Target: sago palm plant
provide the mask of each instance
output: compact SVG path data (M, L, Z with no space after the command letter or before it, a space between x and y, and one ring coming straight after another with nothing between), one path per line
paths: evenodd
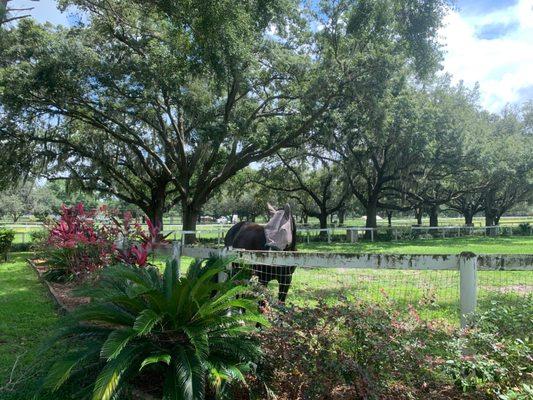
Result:
M238 275L219 284L212 279L232 260L211 259L193 263L184 277L179 278L176 262L168 262L162 276L155 268L142 268L120 265L106 268L95 287L83 289L78 294L91 297L91 303L81 307L66 317L59 331L48 341L48 345L58 344L68 351L54 363L43 382L45 391L57 391L67 380L89 376L96 370L97 378L83 387L75 398L87 397L97 400L115 399L128 383L151 382L162 399L205 399L207 390L211 397L221 398L230 381L244 381L244 375L261 354L258 344L250 335L258 324L267 325L267 321L258 313L257 300L240 296L250 291L249 287L238 284Z

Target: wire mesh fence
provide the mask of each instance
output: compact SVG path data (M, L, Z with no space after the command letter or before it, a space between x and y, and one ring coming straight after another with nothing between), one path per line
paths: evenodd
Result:
M521 303L527 302L533 304L533 270L515 271L506 271L498 270L494 271L482 270L478 270L478 309L482 311L489 309L495 301L511 306L515 306Z
M458 316L475 311L484 311L497 301L511 307L526 302L533 305L533 257L529 255L485 256L479 258L472 255L457 256L391 255L364 254L358 255L305 253L283 254L279 252L253 252L237 250L228 254L238 257L249 265L252 273L262 283L268 286L267 294L270 301L284 300L288 305L303 307L314 307L323 302L331 305L361 301L382 304L400 312L414 310L423 318L429 320L441 319L456 323ZM214 250L222 254L219 249L184 248L182 254L196 257ZM320 267L320 263L331 267ZM338 267L344 263L347 267ZM294 267L291 263L299 265Z

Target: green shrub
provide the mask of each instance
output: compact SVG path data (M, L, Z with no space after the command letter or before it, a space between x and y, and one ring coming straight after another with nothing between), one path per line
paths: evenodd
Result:
M10 251L13 252L26 252L31 250L31 244L27 242L25 243L12 243Z
M48 238L49 233L45 229L31 232L30 236L31 240L30 248L35 251L40 251L44 250L46 242Z
M529 223L520 223L518 227L518 234L521 235L527 236L530 235L531 231L531 227Z
M136 382L149 382L149 389L156 389L156 395L167 399L203 399L206 391L221 394L231 389L231 382L244 381L244 373L248 372L261 353L258 343L251 336L256 324L266 325L267 321L259 314L256 300L235 297L250 292L250 287L238 284L240 276L236 276L223 283L215 283L212 278L225 269L229 260L211 259L204 262L198 260L188 270L186 275L180 279L176 262L167 263L163 276L153 267L143 268L121 265L104 268L95 286L77 291L79 295L92 297L92 302L77 309L65 318L57 334L45 343L45 347L55 344L70 350L54 363L44 381L43 391L56 391L67 381L80 376L88 376L95 371L98 375L94 381L86 380L86 385L75 398L113 399L135 378Z
M11 230L2 228L1 230L0 228L0 257L7 261L7 255L10 250L15 236L15 232Z
M366 303L330 306L320 301L316 308L292 309L273 311L273 327L261 333L261 341L265 348L265 355L258 368L261 384L254 388L259 399L268 398L268 390L280 398L325 399L336 398L340 399L379 398L401 399L412 398L432 398L432 386L422 385L431 381L431 373L426 361L428 350L425 341L433 332L419 320L415 312L400 319L393 313L385 309ZM394 392L394 386L401 381L401 394Z
M525 298L524 301L515 304L511 307L499 302L494 302L489 310L474 317L475 323L474 327L450 342L448 359L442 368L445 374L451 377L458 388L465 392L478 392L482 391L492 396L505 396L499 398L527 398L525 397L512 397L514 392L519 394L529 389L526 384L520 389L521 382L533 373L533 366L531 362L533 355L531 327L533 323L533 304Z
M443 323L422 321L414 308L407 306L407 313L394 313L389 305L379 306L364 303L328 305L321 302L314 308L272 310L273 327L261 333L261 341L264 345L265 355L258 367L259 384L254 387L258 399L270 398L268 393L273 393L280 398L325 399L434 399L526 399L531 388L527 384L533 372L531 343L532 303L525 301L513 309L496 302L491 310L478 316L478 324L473 330L461 331Z

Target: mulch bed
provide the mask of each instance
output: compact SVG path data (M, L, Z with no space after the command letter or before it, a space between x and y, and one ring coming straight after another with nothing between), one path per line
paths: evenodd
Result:
M74 282L61 283L49 282L44 279L43 275L48 269L48 267L45 260L36 259L36 260L27 259L30 266L36 273L39 279L45 286L49 294L60 313L64 314L73 310L78 306L89 303L90 299L86 297L74 297L71 292L79 286Z

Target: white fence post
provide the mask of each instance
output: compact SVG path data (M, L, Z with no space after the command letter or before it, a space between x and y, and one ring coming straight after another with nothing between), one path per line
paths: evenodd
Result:
M328 228L327 231L327 237L328 243L331 243L331 235L330 228Z
M182 246L176 241L173 242L173 243L171 260L177 262L177 268L178 278L180 275L180 268L181 260Z
M371 234L371 242L374 242L374 228L371 228L370 232Z
M227 281L228 277L231 276L232 272L232 264L228 264L226 268L226 272L222 271L217 274L217 282L223 282ZM218 250L217 255L219 257L223 258L227 257L228 250L225 246L224 248Z
M461 328L465 328L467 326L468 318L471 314L475 312L477 303L477 261L478 257L472 254L470 255L460 256L459 260L460 282L460 312Z

